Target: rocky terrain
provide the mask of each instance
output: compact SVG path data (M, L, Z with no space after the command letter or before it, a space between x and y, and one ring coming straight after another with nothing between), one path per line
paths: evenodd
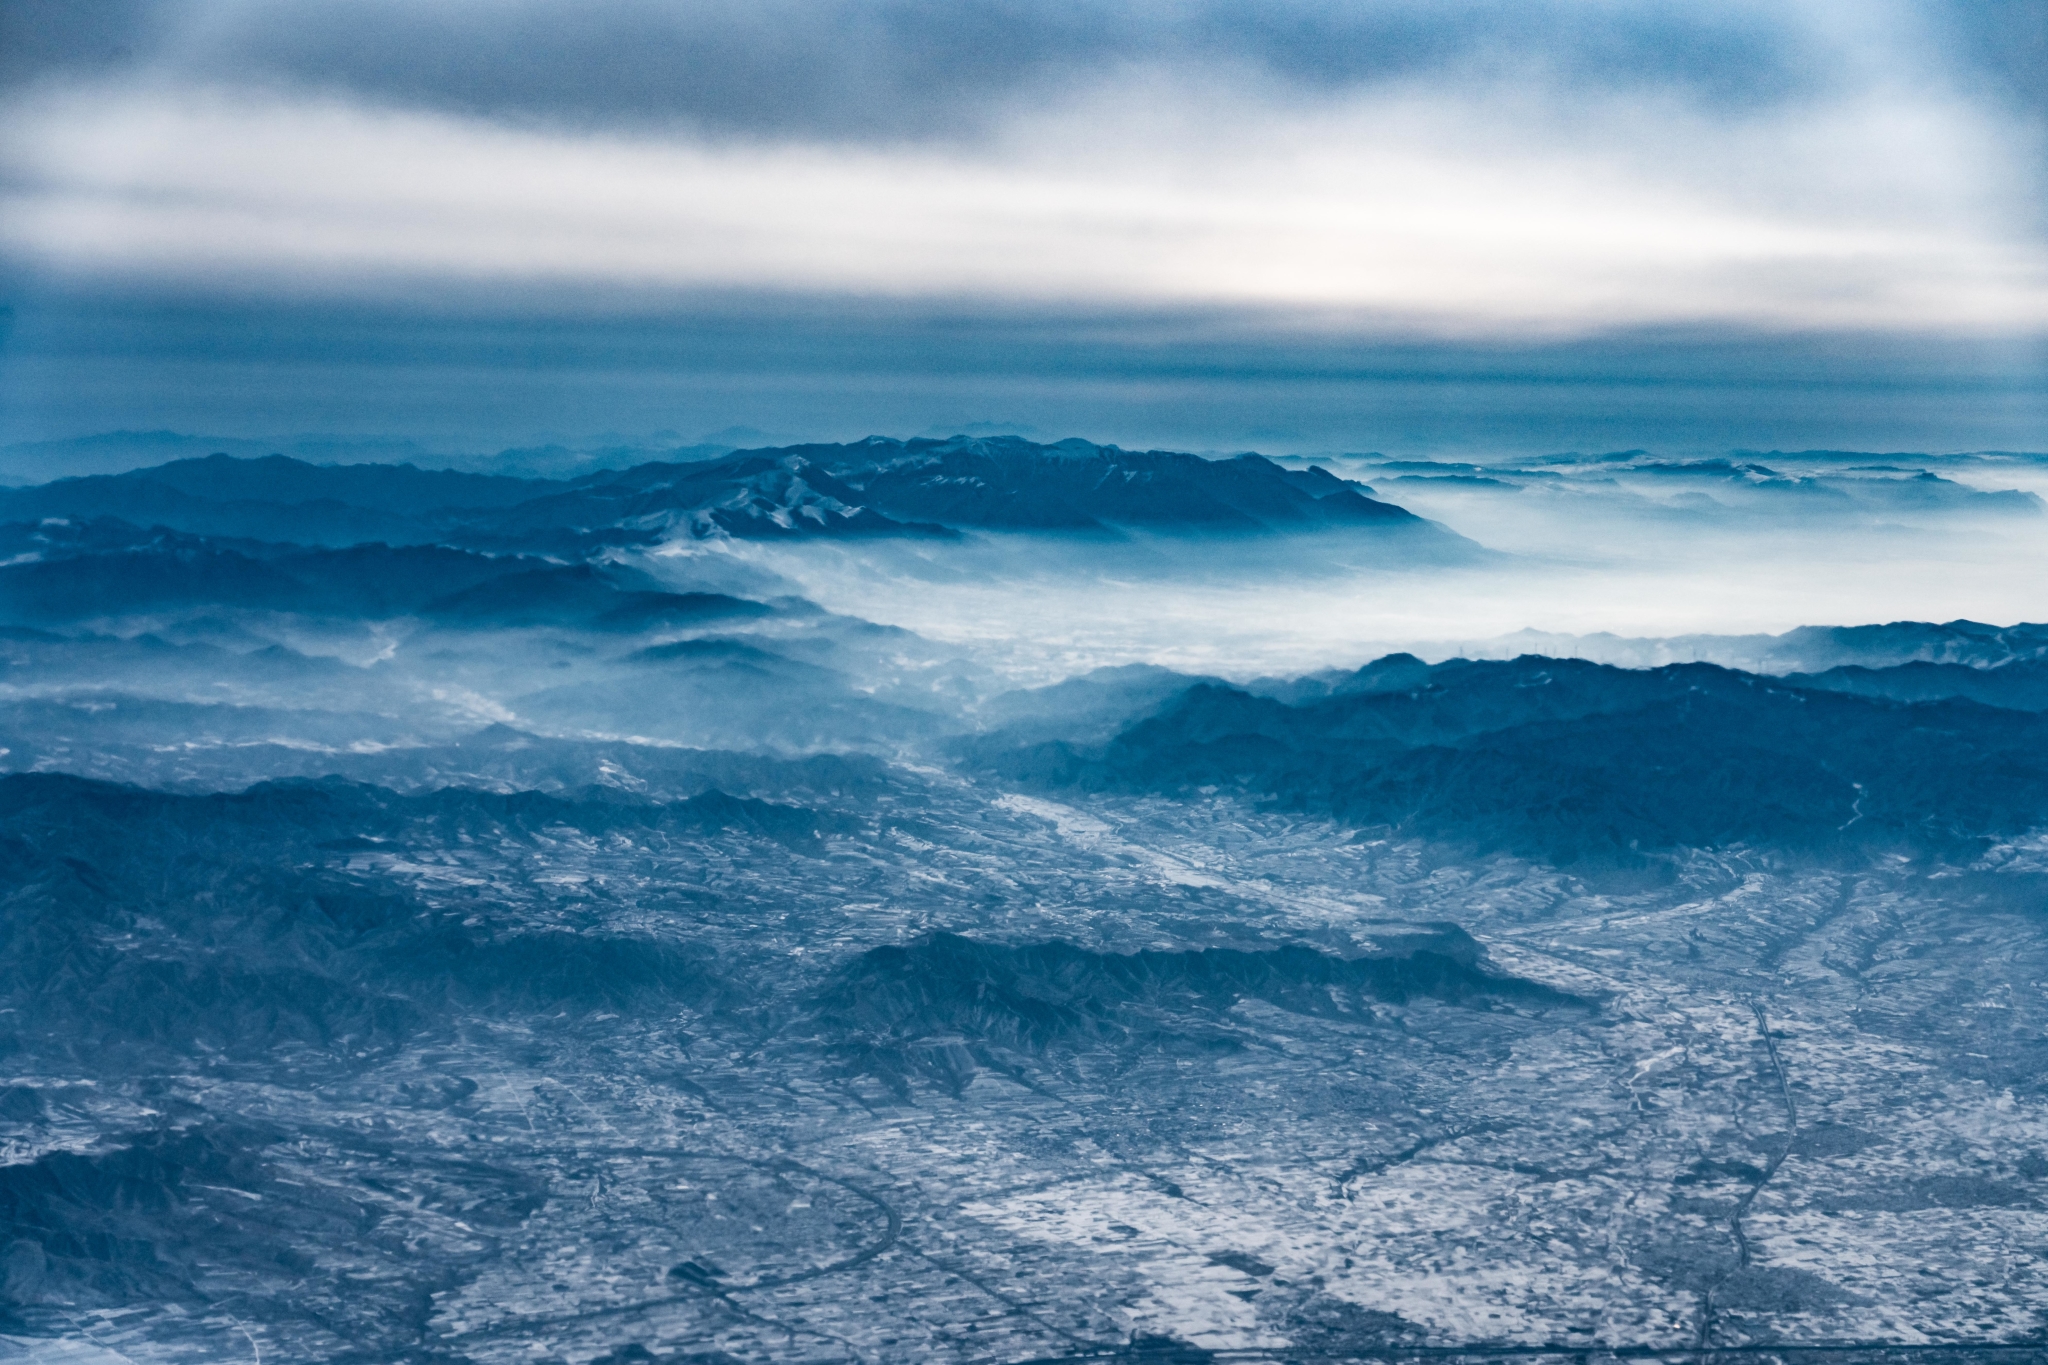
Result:
M854 801L818 790L645 805L287 785L232 798L168 797L64 779L12 778L0 790L10 853L5 1199L8 1341L31 1358L559 1360L666 1358L975 1360L1248 1352L1283 1359L1427 1350L1684 1351L1788 1347L2039 1345L2048 1298L2048 1148L2038 848L1995 846L1967 866L1823 868L1737 851L1692 856L1668 886L1615 893L1511 856L1444 865L1427 847L1222 798L1049 800L940 775L895 772Z
M2048 762L2043 626L1908 622L1752 637L1595 641L1652 667L1553 657L1381 659L1306 673L1204 674L1133 663L1023 687L1000 656L824 609L756 574L719 577L633 548L679 467L588 481L536 511L521 480L207 460L172 468L210 515L259 520L332 498L356 514L497 529L405 546L66 515L0 532L0 1357L42 1362L1205 1361L2030 1361L2048 1352ZM1252 517L1365 495L1270 463L1193 471L1112 451L913 441L830 475L944 531L886 531L942 569L1000 510L1006 459L1133 470ZM1044 555L1130 527L1068 521L1044 532ZM1195 546L1304 535L1262 523Z

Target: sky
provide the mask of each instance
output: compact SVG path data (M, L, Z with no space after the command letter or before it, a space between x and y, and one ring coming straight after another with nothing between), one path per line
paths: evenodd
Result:
M0 0L0 443L119 430L404 435L452 452L550 440L696 438L734 426L805 439L981 428L1201 449L1379 449L1408 453L1626 448L2048 449L2048 8L2037 1L1629 4L1618 0L1213 2L755 0L750 4L504 0Z

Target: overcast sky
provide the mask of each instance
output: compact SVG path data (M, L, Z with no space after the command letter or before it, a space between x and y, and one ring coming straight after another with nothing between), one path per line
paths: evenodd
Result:
M1585 379L1687 388L1687 366L1744 338L1819 383L1937 394L1899 432L1937 445L1965 390L2002 394L1947 444L2041 441L2040 340L2048 331L2044 14L2040 1L1630 4L1609 0L1093 3L580 0L191 0L169 3L0 1L0 245L16 327L0 359L1 436L236 420L242 429L391 428L434 408L452 440L472 421L479 439L720 418L815 431L834 411L920 425L977 415L1048 428L1087 419L1137 437L1193 363L1226 388L1232 366L1318 385L1298 440L1369 441L1383 405L1357 371L1426 352L1425 369L1499 369L1503 353L1569 377L1572 353L1605 357ZM272 369L193 366L254 319L275 344ZM1257 394L1211 395L1218 444L1242 443L1259 426ZM1727 435L1800 417L1800 405L1731 394ZM620 378L621 354L652 343L672 387ZM438 356L405 347L426 315L462 333ZM364 366L419 395L395 406L364 398ZM971 380L931 329L981 347ZM510 386L529 394L516 422L487 397ZM1677 419L1648 404L1646 441ZM534 359L552 346L576 352L572 366ZM1072 356L1108 347L1096 372Z

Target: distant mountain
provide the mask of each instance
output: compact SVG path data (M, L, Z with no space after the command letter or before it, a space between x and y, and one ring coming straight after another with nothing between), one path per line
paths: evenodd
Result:
M2048 658L2048 624L2021 623L2003 627L1958 618L1944 623L1905 621L1854 626L1803 626L1775 635L1689 635L1656 638L1622 637L1606 633L1572 635L1526 630L1462 647L1494 659L1526 654L1593 659L1626 667L1654 667L1677 662L1712 662L1750 672L1775 675L1818 674L1843 666L1884 669L1912 662L1952 664L1976 668L1994 667L2011 660Z
M469 543L498 539L508 544L562 529L617 528L635 540L652 541L680 534L703 538L720 534L749 539L782 539L808 536L949 535L948 529L934 524L891 519L867 505L863 494L799 452L743 451L722 458L691 464L651 463L620 471L600 471L563 485L540 484L545 490L505 510L440 514L436 519Z
M2048 658L2020 658L1988 666L1916 661L1882 669L1847 664L1815 674L1790 674L1783 679L1788 684L1905 701L1926 701L1961 698L2013 710L2048 711Z
M1050 786L1171 792L1217 787L1248 791L1288 808L1324 812L1358 826L1485 851L1508 851L1560 864L1635 864L1657 849L1734 846L1840 854L1898 849L1969 858L1982 841L2048 824L2048 715L1991 708L1966 700L1910 702L1804 687L1702 664L1631 671L1578 661L1526 657L1509 662L1454 661L1418 672L1413 660L1394 660L1386 687L1292 704L1213 683L1195 685L1099 745L1052 741L1002 750L995 736L968 747L969 762L1015 780Z
M366 463L447 459L409 439L385 437L301 436L279 440L197 435L164 430L140 431L126 430L69 438L0 444L0 482L20 484L40 483L56 477L118 473L148 465L220 454L251 458L281 452L314 463Z
M1072 439L1045 446L1014 436L902 441L873 437L851 446L798 446L793 452L832 471L890 515L965 527L1012 529L1102 530L1119 526L1197 531L1260 532L1339 526L1422 530L1426 524L1406 510L1368 497L1364 488L1317 467L1294 471L1253 453L1222 461L1165 451L1134 452Z
M438 537L429 523L405 508L400 493L427 489L410 466L353 466L354 477L321 477L336 472L277 456L251 460L212 456L129 473L64 479L28 488L0 489L0 519L19 521L115 519L144 526L159 526L191 534L316 544L350 544L374 541L402 544L433 543ZM359 500L352 502L331 494L333 489L344 488ZM297 496L323 484L331 491L315 496ZM457 481L475 476L449 475Z
M2041 497L2024 489L1975 487L1982 479L2010 477L2013 464L2038 462L2040 457L1981 455L1940 456L1816 451L1781 453L1738 452L1729 457L1669 458L1635 450L1596 456L1560 455L1530 461L1481 465L1463 462L1342 457L1342 463L1418 497L1459 491L1507 497L1570 490L1574 497L1649 496L1665 514L1720 515L1738 509L1746 515L1853 518L1934 515L2039 516L2045 508ZM1971 477L1970 483L1936 472L1934 467Z
M218 455L115 475L66 479L30 488L0 490L0 518L23 521L110 518L197 534L334 545L379 541L395 544L451 544L494 551L583 554L612 545L647 543L677 535L783 538L806 535L945 534L939 527L903 525L862 506L860 494L799 460L757 454L695 464L648 463L626 471L602 470L574 480L533 479L418 469L410 465L318 466L280 456L244 460Z
M980 743L1021 745L1056 740L1098 742L1107 740L1137 716L1146 714L1200 682L1223 684L1221 679L1189 675L1153 665L1134 664L1100 669L1050 685L1001 693L982 706L977 717L988 734Z
M2048 452L1990 451L1972 451L1943 453L1900 451L1881 452L1826 449L1812 449L1795 451L1738 449L1729 453L1735 459L1826 464L1870 465L1875 462L1901 463L1915 465L1934 463L1989 462L2030 463L2048 462Z
M495 556L441 546L360 545L331 549L187 535L103 518L88 523L0 525L0 548L12 552L0 568L0 620L36 625L135 615L204 605L376 619L415 614L453 626L494 627L546 625L616 631L767 615L771 608L718 593L673 593L643 573L618 565L562 565L531 557Z
M689 444L676 432L658 432L638 441L616 436L600 437L596 444L568 446L557 442L488 452L436 450L406 437L304 434L264 439L191 434L165 430L105 432L87 436L0 444L0 483L23 485L43 483L54 478L119 473L171 461L201 459L216 454L251 459L278 454L321 467L412 463L430 471L453 470L482 474L562 479L602 468L620 469L655 460L687 461L723 455L743 444L760 442L766 433L734 428Z
M662 588L648 576L620 566L552 565L494 576L474 586L424 603L419 614L446 624L482 627L531 627L564 626L630 632L770 615L771 607L717 593L676 593Z
M1254 454L1220 461L1167 451L1132 452L1073 439L1048 446L1006 436L902 441L876 437L858 443L740 451L714 458L599 469L572 479L519 478L392 465L316 465L278 455L243 460L220 454L111 475L65 479L29 488L0 490L0 520L112 518L196 534L322 544L447 544L494 551L582 554L610 545L643 544L681 536L756 539L880 536L947 536L968 529L1109 533L1123 527L1158 532L1257 534L1322 529L1363 529L1441 548L1466 546L1462 539L1319 468L1290 470Z
M2022 623L2007 627L1960 619L1943 623L1904 621L1857 626L1801 627L1777 637L1771 659L1809 672L1847 665L1878 668L1913 662L1989 667L2015 660L2048 658L2048 624Z
M1674 461L1644 459L1630 462L1625 471L1633 477L1708 487L1712 491L1781 502L1797 511L1828 502L1892 511L1952 511L2038 515L2044 508L2040 496L2021 490L1983 491L1923 469L1888 466L1860 466L1820 472L1788 472L1759 462L1722 459Z
M300 504L330 500L362 509L409 516L422 516L442 507L505 507L532 497L534 480L443 470L422 470L412 465L353 464L319 465L275 454L248 460L216 454L204 458L183 460L119 476L114 479L170 488L186 496L211 502Z
M1244 689L1256 696L1267 697L1292 705L1299 705L1329 697L1405 691L1427 686L1431 667L1412 654L1396 652L1350 671L1334 669L1291 679L1264 677L1246 684Z

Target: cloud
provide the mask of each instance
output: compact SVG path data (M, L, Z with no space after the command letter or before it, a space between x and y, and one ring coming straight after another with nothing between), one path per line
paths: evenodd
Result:
M2037 333L2048 318L2048 259L2022 78L1979 89L1954 65L2006 31L1983 17L1962 25L1898 3L1644 7L1599 0L1311 3L760 0L756 5L355 0L162 0L89 9L16 0L0 125L0 254L76 279L332 297L419 297L468 287L581 296L594 308L718 294L1238 315L1246 325L1324 335L1556 336L1665 325L1962 333Z
M2016 112L2038 121L2048 116L2048 9L2034 0L1971 0L1933 7L1928 14L1929 28L1968 86L2003 101Z
M1685 321L1830 328L2023 330L2048 317L2048 260L2016 223L1998 132L1966 105L1876 89L1786 118L1715 119L1672 99L1624 93L1560 106L1545 88L1514 84L1450 92L1411 81L1303 103L1256 81L1225 87L1161 68L1132 73L1010 122L976 146L733 142L678 133L561 130L308 95L162 82L39 87L15 99L0 146L13 187L0 204L0 233L13 252L72 271L343 289L468 279L659 291L754 290L833 295L1233 308L1290 314L1303 326L1566 332Z

